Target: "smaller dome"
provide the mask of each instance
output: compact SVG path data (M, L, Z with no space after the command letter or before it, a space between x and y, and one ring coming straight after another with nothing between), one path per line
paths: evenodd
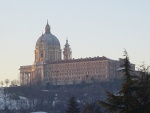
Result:
M69 47L70 45L68 43L68 38L66 41L65 47Z

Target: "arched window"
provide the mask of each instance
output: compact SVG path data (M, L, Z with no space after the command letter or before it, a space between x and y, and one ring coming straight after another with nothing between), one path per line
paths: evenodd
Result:
M41 58L43 58L43 51L41 51Z

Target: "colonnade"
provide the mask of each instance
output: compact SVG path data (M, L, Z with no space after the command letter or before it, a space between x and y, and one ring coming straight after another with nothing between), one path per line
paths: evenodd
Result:
M34 77L32 72L21 72L20 75L20 84L23 85L27 85L33 82Z

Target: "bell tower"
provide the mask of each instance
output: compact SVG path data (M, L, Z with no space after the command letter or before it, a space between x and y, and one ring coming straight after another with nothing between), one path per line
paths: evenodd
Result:
M69 43L68 45L68 40L67 38L66 42L63 53L63 57L65 61L66 60L72 59L72 53Z

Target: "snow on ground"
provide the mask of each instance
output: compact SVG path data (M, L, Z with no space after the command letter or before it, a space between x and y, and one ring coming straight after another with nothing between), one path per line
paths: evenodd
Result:
M30 112L33 113L48 113L46 112L39 111L37 112Z
M20 105L21 103L23 107L24 106L28 107L29 103L28 105L28 99L24 97L20 96L19 95L19 100L14 100L9 97L12 95L8 95L6 94L5 96L4 91L4 89L2 88L0 88L0 109L4 109L6 105L9 109L13 110L11 109L20 109Z

